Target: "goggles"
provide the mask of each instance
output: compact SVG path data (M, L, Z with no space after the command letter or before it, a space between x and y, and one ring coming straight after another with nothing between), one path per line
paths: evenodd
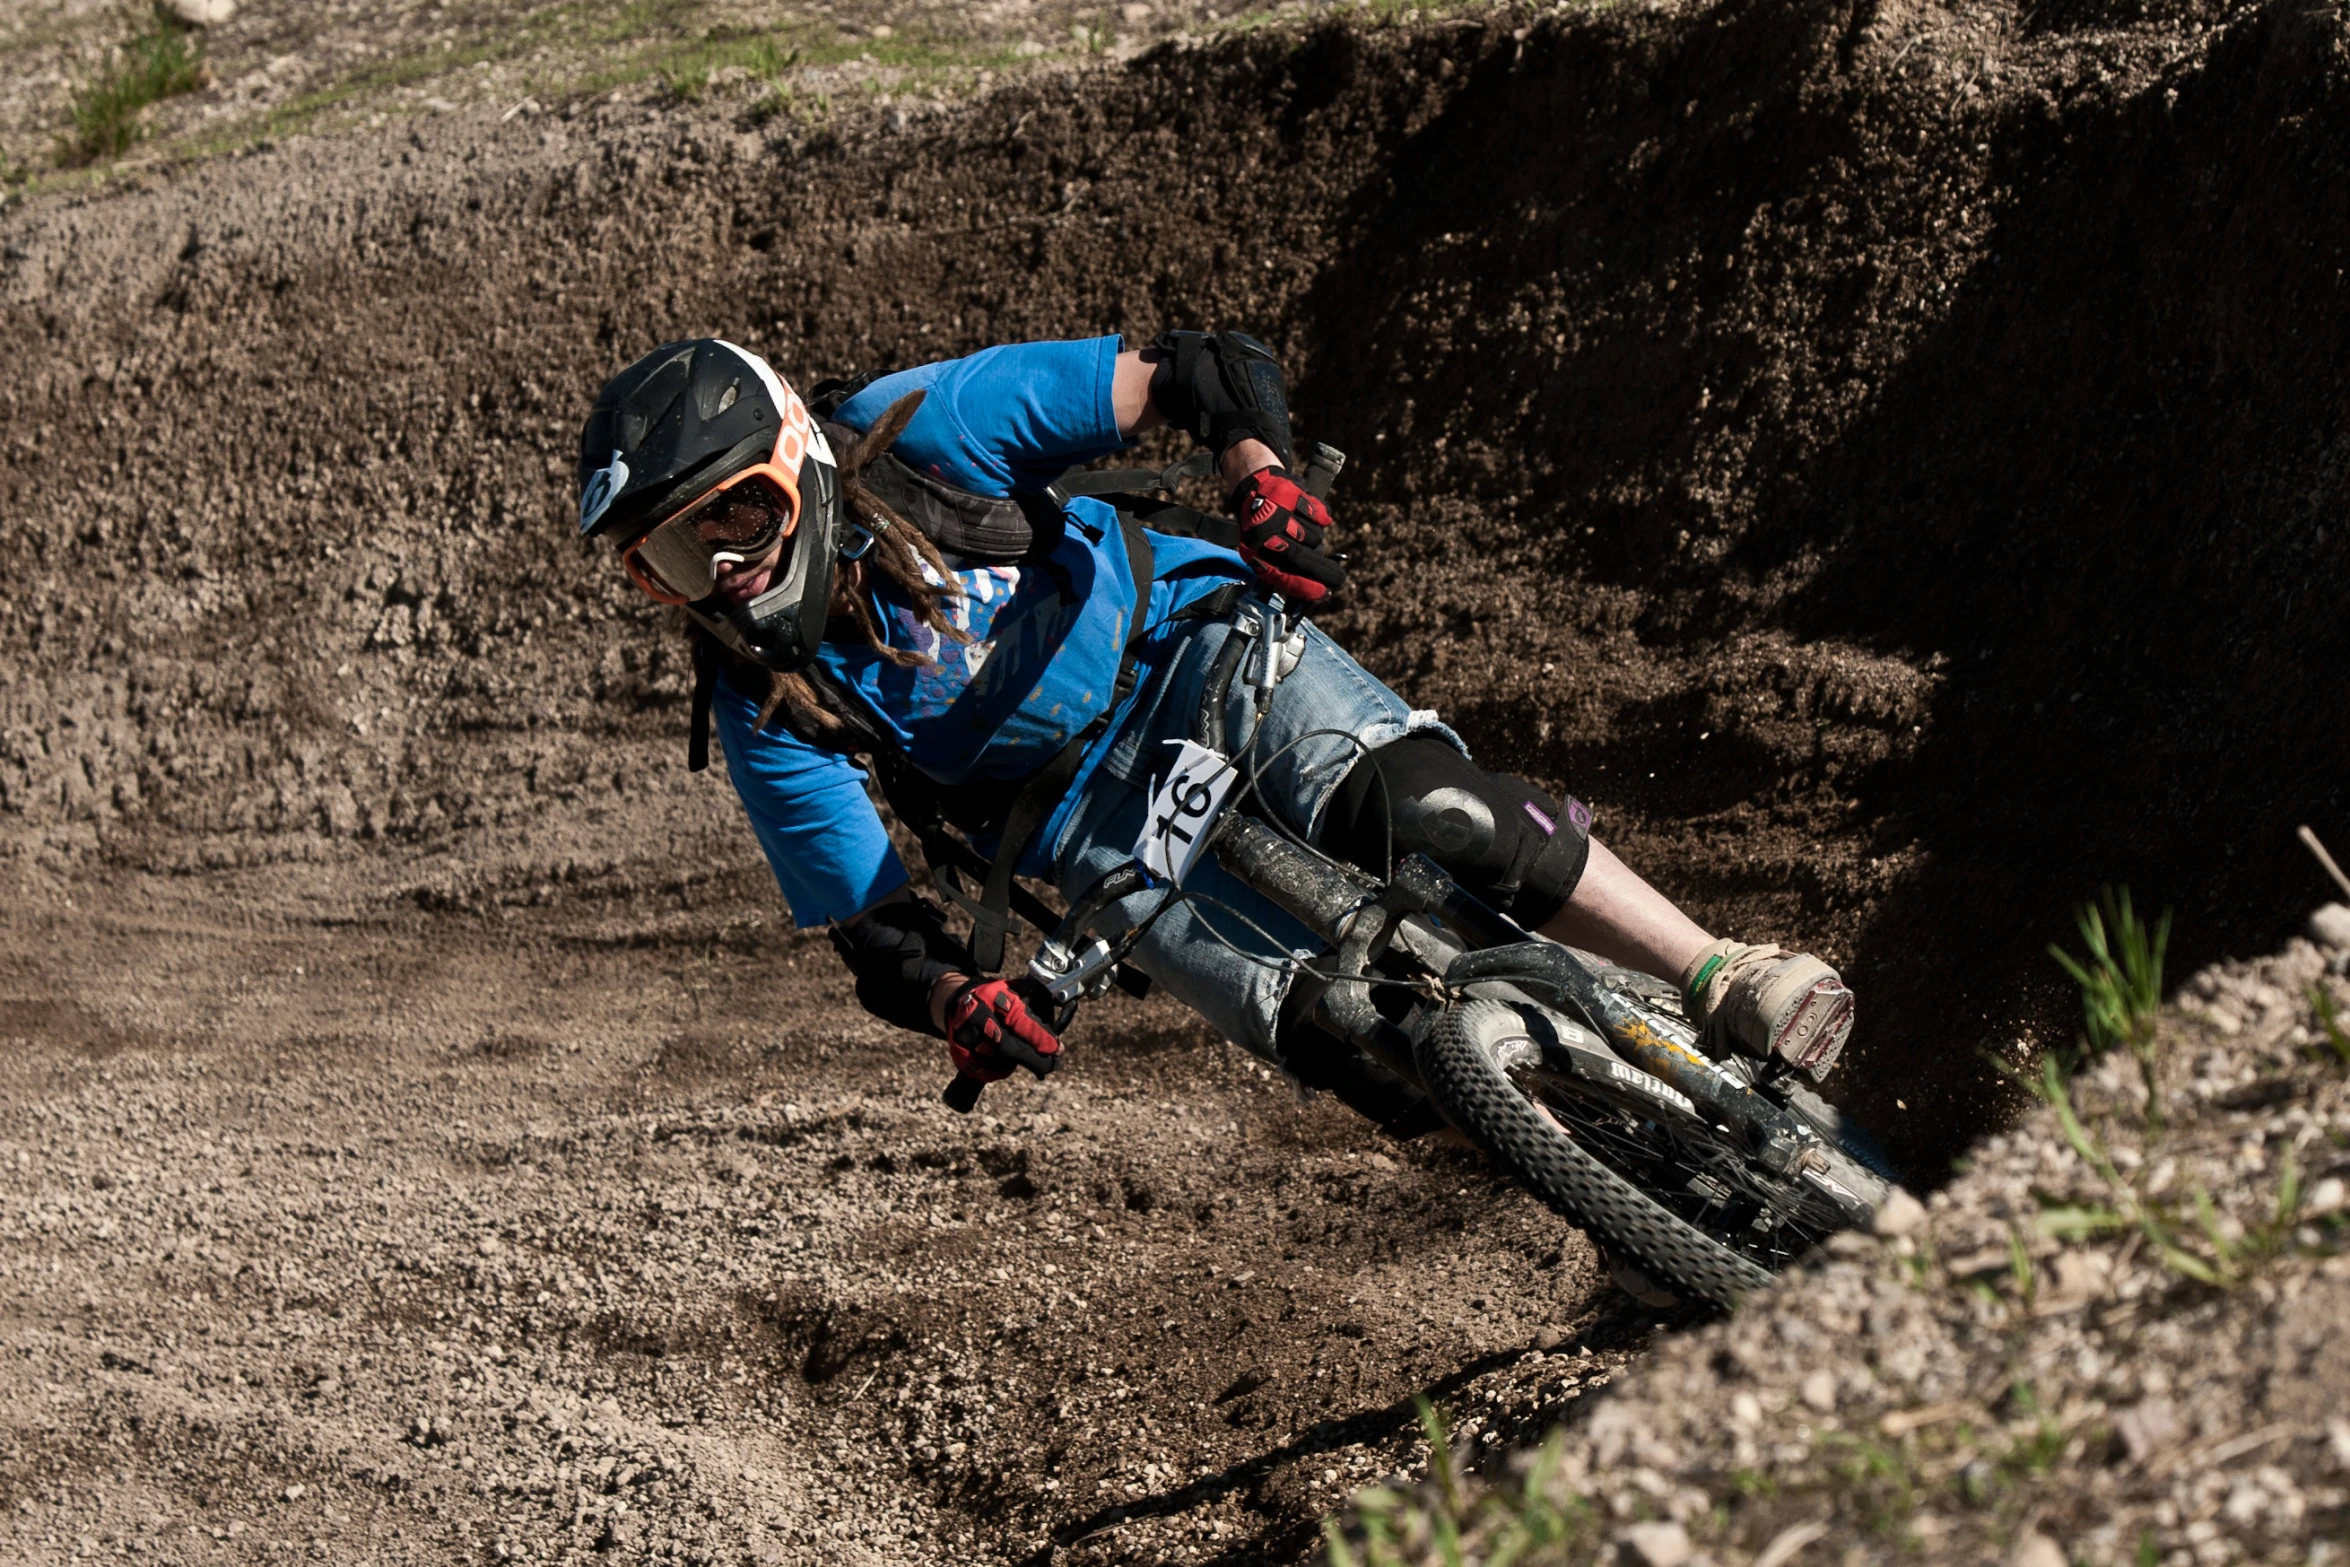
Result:
M647 595L666 605L687 605L708 597L716 590L719 566L755 562L795 532L801 515L796 475L769 461L731 476L621 551L621 561L628 574Z

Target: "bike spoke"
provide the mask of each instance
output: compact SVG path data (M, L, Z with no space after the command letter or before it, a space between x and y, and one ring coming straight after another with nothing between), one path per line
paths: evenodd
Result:
M1688 1126L1670 1126L1589 1082L1547 1069L1525 1069L1509 1074L1523 1092L1603 1162L1637 1182L1686 1221L1768 1267L1780 1268L1843 1226L1831 1207L1798 1185L1777 1181L1754 1169L1743 1152ZM1677 1189L1664 1177L1678 1171L1687 1181Z

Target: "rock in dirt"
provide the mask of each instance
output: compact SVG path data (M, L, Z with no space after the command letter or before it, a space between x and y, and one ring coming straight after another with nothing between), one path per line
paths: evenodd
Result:
M2022 1533L2006 1556L2006 1567L2069 1567L2069 1560L2062 1548L2046 1534L2033 1530Z
M2157 1397L2115 1412L2112 1426L2130 1461L2143 1464L2173 1445L2182 1433L2176 1406L2170 1399Z
M2350 950L2350 907L2339 903L2327 903L2312 913L2308 922L2308 933L2313 941L2332 948Z
M1895 1237L1913 1233L1924 1225L1927 1216L1925 1207L1918 1199L1904 1188L1896 1186L1875 1214L1873 1222L1874 1233L1884 1237Z
M191 26L202 28L220 26L233 19L237 11L237 0L161 0L162 7L169 15Z
M1619 1536L1620 1558L1631 1567L1685 1567L1694 1552L1687 1530L1677 1522L1648 1522L1631 1526Z

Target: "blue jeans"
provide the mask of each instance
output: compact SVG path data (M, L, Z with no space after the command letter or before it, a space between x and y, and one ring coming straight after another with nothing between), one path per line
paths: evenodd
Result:
M1324 945L1303 924L1225 871L1211 856L1203 856L1184 881L1194 896L1157 919L1127 961L1214 1026L1226 1039L1278 1063L1275 1035L1294 960L1310 960ZM1457 746L1462 742L1430 712L1414 709L1310 624L1304 653L1295 668L1276 688L1255 746L1260 794L1250 811L1277 814L1292 831L1311 837L1333 795L1363 753L1419 729L1433 729ZM1154 774L1163 777L1177 750L1167 742L1189 739L1210 665L1231 630L1225 623L1198 626L1145 694L1070 815L1053 850L1056 885L1072 900L1131 858L1144 824ZM1112 939L1153 913L1167 894L1155 888L1110 905L1094 928ZM1245 735L1254 695L1236 678L1226 708L1228 734Z

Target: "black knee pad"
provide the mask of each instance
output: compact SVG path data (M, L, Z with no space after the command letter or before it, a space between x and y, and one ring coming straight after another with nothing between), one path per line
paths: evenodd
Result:
M1387 875L1395 861L1413 852L1426 855L1474 893L1531 928L1547 922L1569 899L1588 860L1591 813L1579 800L1561 802L1518 778L1484 771L1438 735L1417 731L1371 753L1353 766L1324 817L1321 847L1376 874Z

